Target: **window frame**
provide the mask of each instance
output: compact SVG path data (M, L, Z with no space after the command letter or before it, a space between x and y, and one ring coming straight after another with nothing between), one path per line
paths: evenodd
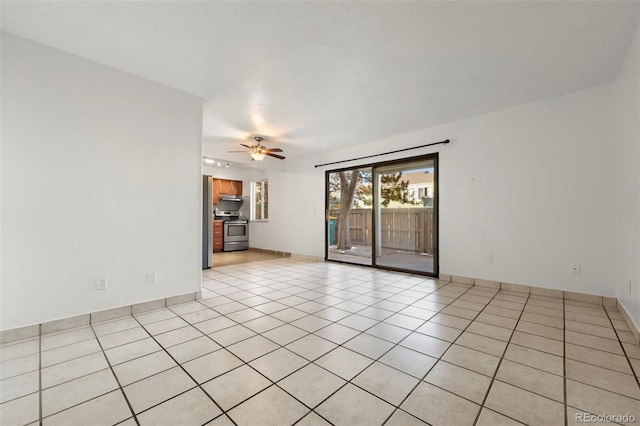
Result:
M268 185L268 179L265 178L260 180L252 181L251 184L251 193L250 200L251 204L250 215L251 221L258 222L268 222L269 217L268 216L268 195L269 190ZM260 184L260 200L257 199L257 188ZM256 218L256 214L258 209L258 202L259 200L260 218ZM266 207L266 218L265 215L265 205Z

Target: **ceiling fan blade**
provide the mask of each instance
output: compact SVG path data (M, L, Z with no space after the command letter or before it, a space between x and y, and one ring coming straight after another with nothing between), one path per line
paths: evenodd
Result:
M244 144L240 144L241 146L251 149L255 148L254 147Z
M279 159L283 160L283 159L287 158L285 157L280 155L274 154L267 152L266 155Z
M271 149L266 149L265 151L266 153L273 152L283 152L283 150L279 148L275 148Z

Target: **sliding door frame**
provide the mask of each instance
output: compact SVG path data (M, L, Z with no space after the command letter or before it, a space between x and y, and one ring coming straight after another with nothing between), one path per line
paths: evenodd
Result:
M361 164L354 166L335 169L325 171L325 219L324 223L325 231L325 261L361 266L394 271L406 272L414 274L434 277L438 277L439 273L439 152L434 153L381 162ZM406 163L414 163L420 161L433 161L434 167L434 192L433 196L434 202L433 232L434 232L433 242L434 246L433 251L433 272L429 272L400 268L389 266L378 265L376 261L377 254L376 249L378 236L376 231L377 227L377 214L372 211L372 221L371 225L372 233L372 257L370 265L366 265L332 259L329 259L329 218L330 214L329 197L329 180L330 174L350 170L367 168L371 168L372 172L372 209L378 208L378 188L376 168L392 165L400 165Z

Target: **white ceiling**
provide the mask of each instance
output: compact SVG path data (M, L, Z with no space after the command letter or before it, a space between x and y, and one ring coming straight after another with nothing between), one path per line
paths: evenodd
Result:
M453 2L304 2L122 1L20 2L2 1L2 26L3 30L205 98L204 127L206 156L246 162L250 156L225 152L242 148L237 144L256 133L268 136L267 147L280 146L289 159L353 145L612 82L615 78L638 26L639 2L564 2Z

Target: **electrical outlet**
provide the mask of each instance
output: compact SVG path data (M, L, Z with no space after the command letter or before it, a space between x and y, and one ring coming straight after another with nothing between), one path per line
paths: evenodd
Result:
M580 264L571 264L570 267L570 274L573 275L580 275Z
M157 272L151 272L147 273L147 283L150 284L157 284Z
M107 277L101 277L96 280L96 290L101 291L106 290L107 288Z

